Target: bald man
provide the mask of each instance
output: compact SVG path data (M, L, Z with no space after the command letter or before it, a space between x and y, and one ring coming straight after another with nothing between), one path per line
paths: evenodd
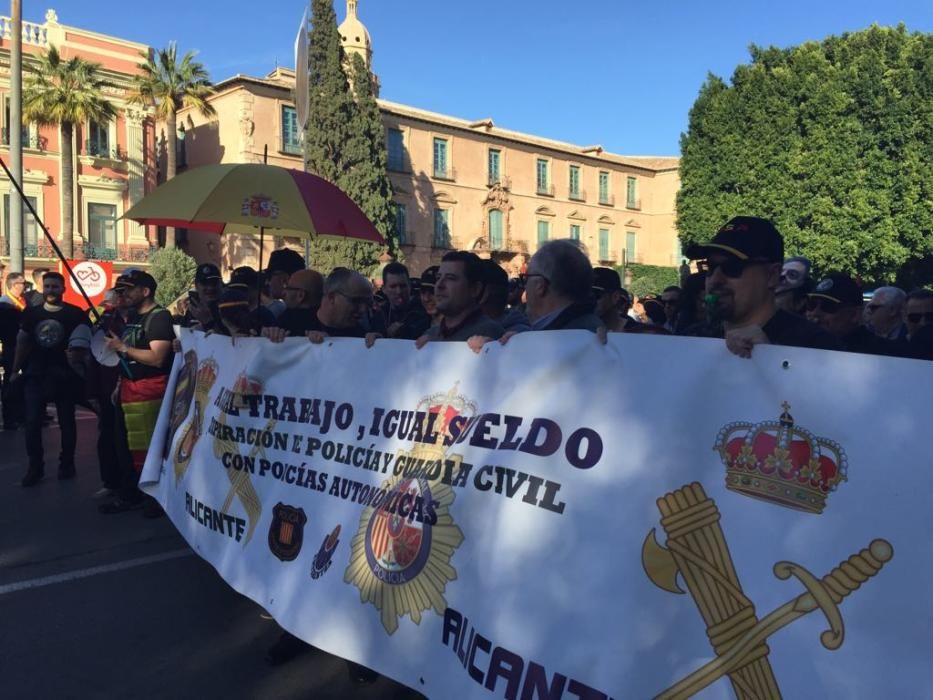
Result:
M284 289L284 300L287 308L277 318L277 327L284 330L288 336L304 336L307 331L317 328L315 314L322 301L324 281L322 275L316 271L307 269L294 272L289 276Z

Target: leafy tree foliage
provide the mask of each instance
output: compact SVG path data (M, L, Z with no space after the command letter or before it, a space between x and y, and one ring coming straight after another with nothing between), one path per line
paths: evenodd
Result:
M165 248L154 251L150 260L151 264L150 273L157 282L156 301L163 306L169 306L192 286L197 266L195 259L178 248Z
M183 108L194 108L206 117L216 117L216 110L207 100L215 91L205 67L194 59L196 53L189 51L178 61L176 43L170 42L168 48L158 50L155 54L144 53L145 62L141 65L142 73L134 78L134 93L129 100L133 103L154 107L157 120L165 122L166 134L166 181L176 176L177 125L176 120L177 111ZM166 232L165 247L175 247L174 229L170 228Z
M37 56L38 64L30 64L23 88L23 122L33 122L42 125L60 125L62 137L61 151L62 163L62 220L61 231L64 255L70 259L74 259L73 215L75 190L73 148L75 125L87 122L105 123L116 117L116 109L102 94L104 82L99 73L100 65L77 57L64 59L56 46L50 46L47 54Z
M875 26L865 30L785 49L751 47L751 63L736 68L730 85L710 74L691 110L688 131L681 138L681 189L678 195L678 228L684 245L708 240L721 224L738 213L772 218L785 238L786 253L808 255L820 271L842 270L876 282L892 281L903 266L914 267L933 249L933 35Z
M638 297L643 297L649 294L660 295L666 287L680 285L679 270L674 267L658 266L642 264L628 264L624 266L617 266L616 269L623 281L623 285L631 293ZM626 286L626 271L631 276L631 280Z
M354 55L352 64L353 90L350 86L345 68L346 56L340 41L335 14L331 0L312 0L312 27L309 44L309 109L305 137L305 168L335 184L352 198L393 246L391 235L394 231L394 213L391 207L391 187L388 180L385 135L372 87L372 76L361 57ZM376 266L382 249L377 245L351 240L319 239L312 241L310 265L325 273L337 266L344 266L370 273Z

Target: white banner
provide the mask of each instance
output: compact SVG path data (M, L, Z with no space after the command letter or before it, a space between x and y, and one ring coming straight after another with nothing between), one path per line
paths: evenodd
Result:
M464 344L429 344L418 352L411 342L334 339L315 347L302 338L275 345L263 339L237 340L186 332L142 480L193 548L236 589L266 608L282 626L319 648L365 665L436 698L819 698L920 697L928 693L933 630L933 604L926 596L933 565L930 452L926 442L933 377L931 363L759 345L751 361L731 356L721 341L613 334L605 347L586 332L527 333L475 356Z

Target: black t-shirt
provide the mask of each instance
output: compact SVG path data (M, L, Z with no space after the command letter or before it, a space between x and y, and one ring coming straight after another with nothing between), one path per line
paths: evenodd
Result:
M123 341L130 347L138 349L150 349L150 341L171 341L175 338L171 314L164 308L157 306L143 314L133 314L128 320L122 334ZM161 367L155 367L138 362L127 357L127 364L131 379L135 380L154 377L169 374L173 360L173 354L169 351Z
M762 329L772 344L796 347L830 350L844 350L842 344L833 336L815 324L798 315L779 309L771 319L764 325Z
M863 326L859 326L859 328L840 340L845 351L865 354L869 354L893 357L912 357L910 345L905 341L890 340L886 338L879 337Z
M290 337L299 336L304 336L306 331L315 330L320 330L320 323L316 317L316 309L304 307L299 307L295 308L287 308L278 316L274 325L287 331Z
M43 304L38 306L29 306L23 311L21 327L30 337L30 348L25 362L24 373L36 375L63 369L70 369L66 354L71 338L79 326L87 326L88 339L90 332L90 322L85 312L76 306L63 302L56 310L51 310Z

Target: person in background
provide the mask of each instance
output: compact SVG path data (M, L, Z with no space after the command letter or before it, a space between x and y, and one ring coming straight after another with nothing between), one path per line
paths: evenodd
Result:
M779 283L775 290L775 299L777 307L802 316L806 311L808 295L812 290L813 284L810 277L811 263L807 257L795 256L785 260L781 271Z
M41 267L33 270L31 275L33 284L32 289L26 292L25 296L28 306L41 306L44 302L44 297L43 290L44 284L43 279L45 274L50 271L49 268Z
M61 433L58 475L59 480L73 479L76 473L74 461L77 435L75 417L75 404L83 394L87 355L90 344L90 324L83 310L62 300L65 278L57 272L46 272L42 279L44 303L29 307L23 312L21 329L17 337L11 381L24 381L26 449L30 465L20 485L31 488L40 482L44 474L44 454L42 442L42 425L47 402L54 401Z
M627 292L621 287L621 279L617 271L611 268L603 267L595 267L593 271L593 283L592 292L596 305L595 311L608 332L623 332L636 323L628 318L626 305L628 301Z
M872 295L870 302L866 306L867 318L869 329L878 336L889 340L900 341L905 340L908 332L904 319L904 310L906 302L906 294L902 289L891 286L877 288Z
M383 325L386 337L414 340L422 335L430 326L431 321L420 304L412 300L408 269L401 263L391 261L382 271L383 283L382 290L388 302L382 308Z
M206 332L215 330L218 323L217 306L221 289L221 276L219 268L211 263L202 263L196 270L194 283L195 291L189 292L188 306L180 322L181 327L201 330Z
M907 356L906 342L889 340L876 335L862 325L862 311L863 299L861 287L853 278L844 273L831 273L818 282L808 297L806 318L818 325L837 339L841 345L842 350L858 353L893 356Z
M687 336L697 336L706 334L707 322L707 310L705 298L705 272L696 272L687 276L683 283L680 305L677 315L677 325L676 334Z
M316 312L322 301L324 280L321 274L315 270L302 269L291 274L285 287L284 298L286 309L276 318L276 327L285 331L289 337L297 337L304 336L306 332L317 328ZM266 335L266 329L263 329L263 335Z
M0 361L3 370L2 405L3 429L7 431L15 430L24 420L24 406L22 394L22 385L10 381L12 377L17 337L19 332L22 313L28 307L24 296L26 281L22 273L10 272L6 278L4 295L0 298L0 343L2 343L2 355Z
M933 326L933 290L927 289L919 289L908 294L905 309L905 317L908 335L911 341L922 327Z
M677 325L677 314L679 307L681 292L680 286L668 286L663 291L660 297L660 302L663 308L665 315L665 320L662 324L664 328L670 332L674 332Z
M261 292L260 288L261 276L256 270L248 266L241 266L232 271L227 287L241 290L246 293L247 306L252 316L250 323L250 328L255 328L257 335L262 327L270 327L275 326L275 316L269 309L261 304Z
M263 274L265 298L262 299L262 303L274 317L278 317L287 307L285 300L285 294L288 281L293 274L306 268L306 263L303 256L294 250L286 248L271 251L267 267Z
M530 324L521 308L509 308L508 304L509 292L509 281L506 271L493 260L482 260L485 286L485 292L481 306L483 311L488 318L499 323L503 328L505 332L522 332L530 330Z
M509 309L520 309L524 314L524 304L523 300L524 294L524 281L521 277L509 278L509 284L508 303Z
M431 321L431 326L437 325L440 321L440 315L436 310L435 291L436 283L439 266L430 266L422 274L420 280L420 299L422 306L429 317Z

